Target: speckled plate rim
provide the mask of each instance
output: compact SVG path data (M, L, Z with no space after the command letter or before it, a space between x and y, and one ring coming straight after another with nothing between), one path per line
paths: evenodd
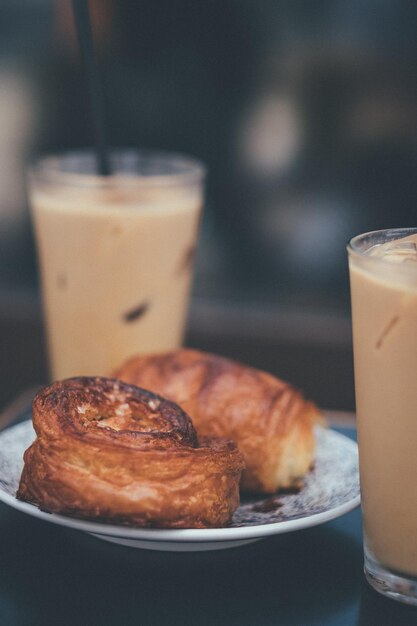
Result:
M360 505L360 495L348 499L343 503L321 512L298 518L265 524L228 528L198 529L161 529L133 528L99 522L94 522L42 511L34 505L20 501L5 491L0 484L0 501L19 511L45 521L70 528L98 535L120 538L153 542L215 542L257 539L273 535L295 531L319 525L346 514ZM344 440L344 445L350 447L352 452L357 452L357 443L345 436L330 429L327 434L333 438ZM9 431L22 425L22 423L6 429Z

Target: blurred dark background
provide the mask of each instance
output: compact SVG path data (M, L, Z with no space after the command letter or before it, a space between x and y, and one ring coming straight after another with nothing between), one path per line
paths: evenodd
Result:
M417 195L417 2L409 0L267 0L89 0L104 83L107 126L111 144L177 150L195 155L206 162L210 172L187 343L234 356L290 379L320 403L333 408L350 409L354 407L346 245L351 236L370 229L415 225L415 199ZM89 145L94 140L68 0L1 0L0 17L0 375L8 376L0 403L13 395L22 385L46 379L35 258L24 186L24 165L34 153Z

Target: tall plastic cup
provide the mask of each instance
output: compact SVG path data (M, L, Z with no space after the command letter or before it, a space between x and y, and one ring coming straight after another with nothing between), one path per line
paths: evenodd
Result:
M368 580L375 589L388 596L412 604L417 604L417 228L378 231L361 235L353 239L348 247L351 288L356 401L362 500L364 525L365 573Z
M95 154L86 150L41 158L31 168L29 176L29 192L38 250L46 327L52 379L58 379L76 375L110 375L127 358L135 354L163 351L178 348L183 339L203 195L205 168L199 161L178 154L118 149L110 154L112 176L97 175Z

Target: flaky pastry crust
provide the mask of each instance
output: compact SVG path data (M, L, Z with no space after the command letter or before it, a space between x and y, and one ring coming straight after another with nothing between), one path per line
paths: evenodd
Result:
M145 527L176 528L207 528L227 525L239 503L239 480L243 465L242 456L232 441L202 436L198 441L192 422L186 413L175 404L153 393L113 379L79 377L57 382L41 390L33 400L33 424L38 438L23 455L25 463L17 498L36 504L45 511L63 513L80 517Z
M244 456L246 467L242 475L241 488L249 491L272 493L280 488L289 487L307 472L313 463L315 450L314 424L319 418L319 412L313 404L305 400L301 394L289 384L265 372L248 367L223 357L194 350L183 349L173 352L132 358L115 373L116 377L152 390L177 403L189 414L199 434L229 437L235 442Z

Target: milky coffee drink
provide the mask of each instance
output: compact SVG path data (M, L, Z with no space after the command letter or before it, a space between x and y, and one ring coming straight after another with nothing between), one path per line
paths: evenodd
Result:
M406 237L402 231L389 232L390 239L372 245L372 233L369 242L359 254L349 249L356 393L362 500L367 550L382 566L395 573L417 577L417 233L409 230Z
M185 162L185 173L156 175L117 174L108 179L97 176L55 172L49 176L35 170L31 177L31 202L39 256L52 378L59 379L75 375L110 375L129 356L172 349L180 347L183 337L202 198L201 171L199 166L189 167ZM60 165L59 159L51 162L56 168Z

